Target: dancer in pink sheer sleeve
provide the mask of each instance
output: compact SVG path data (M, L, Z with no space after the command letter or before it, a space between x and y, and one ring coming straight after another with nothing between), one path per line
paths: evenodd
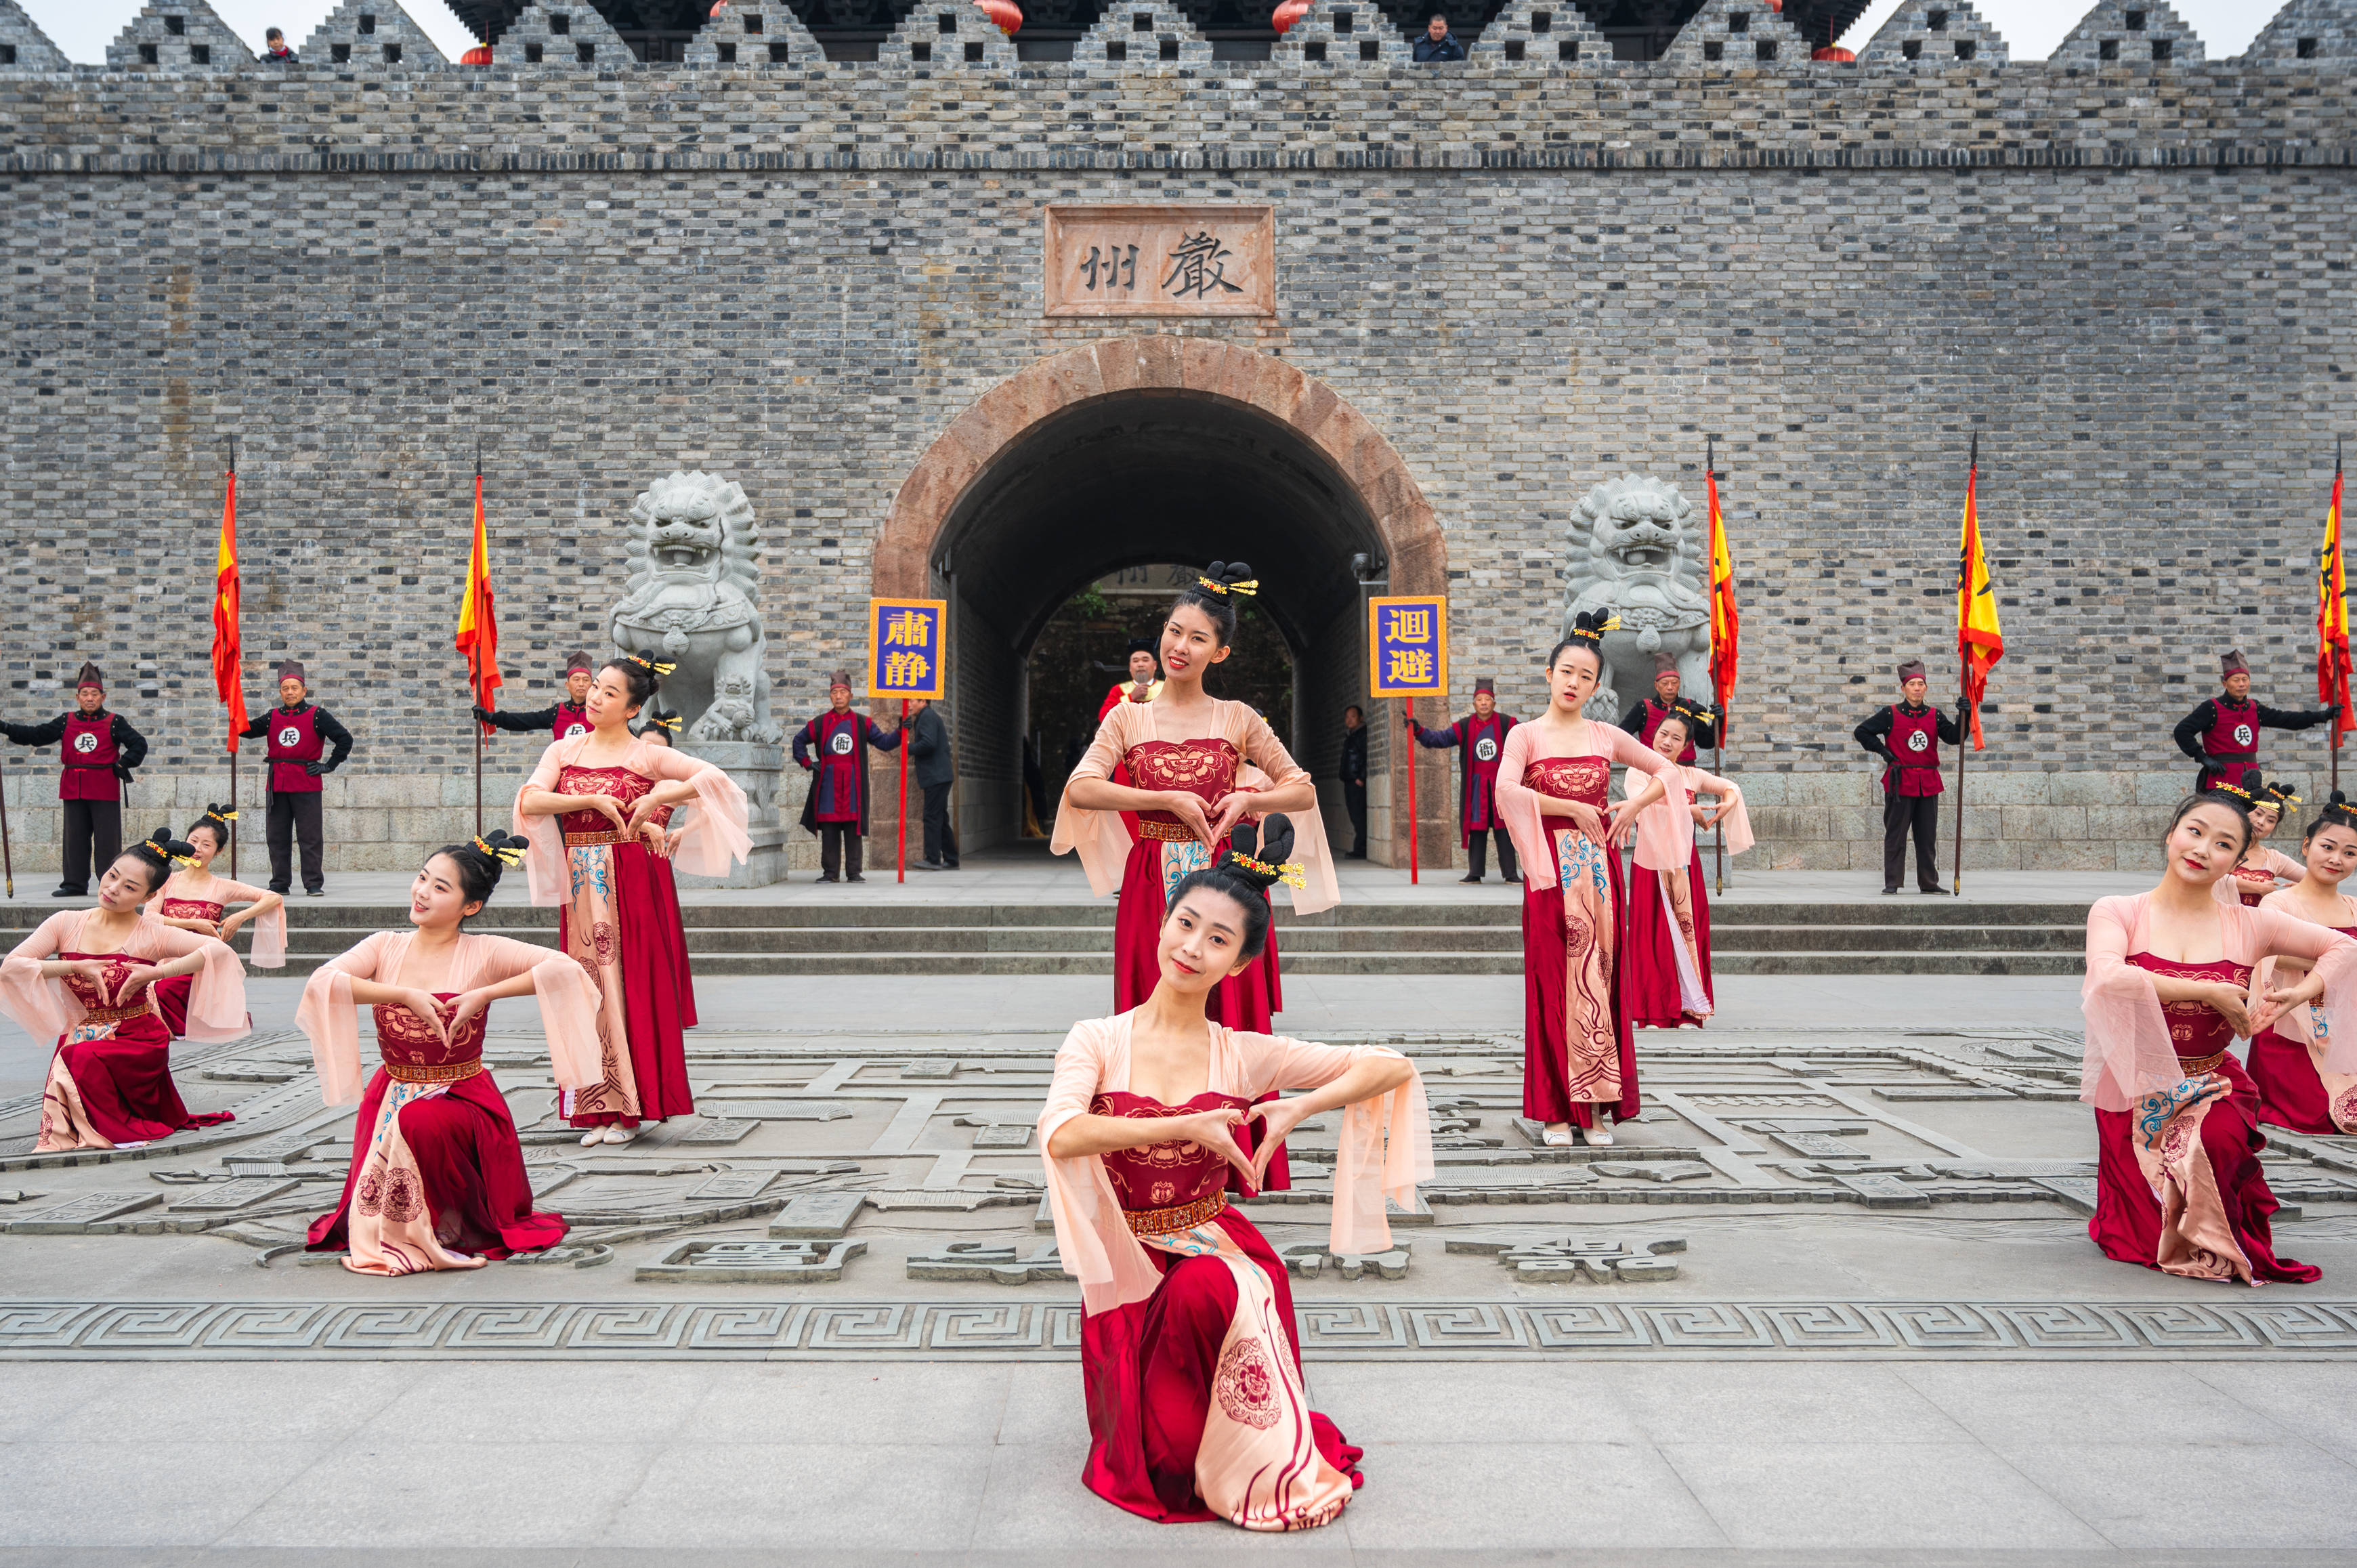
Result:
M1692 830L1649 808L1684 780L1676 764L1611 725L1581 716L1600 676L1602 635L1618 624L1600 613L1582 613L1550 656L1546 674L1552 697L1545 714L1510 731L1498 778L1497 799L1525 872L1523 918L1526 1001L1524 1115L1544 1124L1544 1142L1567 1147L1577 1125L1591 1145L1614 1142L1607 1119L1631 1119L1641 1109L1631 1015L1625 987L1627 909L1619 847L1633 835L1640 873L1684 870L1692 853ZM1618 802L1608 800L1611 767L1617 763L1652 775L1650 781Z
M2309 1134L2357 1134L2357 1074L2325 1067L2332 1041L2316 1007L2292 1006L2250 1037L2246 1069L2259 1096L2258 1122ZM2262 906L2357 939L2357 901L2341 890L2357 866L2357 808L2336 789L2304 835L2305 875L2298 885L2267 897ZM2275 958L2261 961L2254 986L2260 989L2285 984L2309 969L2304 960Z
M1708 895L1697 843L1681 868L1633 875L1629 889L1628 944L1622 987L1633 1023L1639 1027L1701 1026L1715 1011ZM1716 828L1724 821L1727 853L1738 855L1752 847L1753 838L1741 792L1735 783L1684 763L1679 768L1683 781L1649 811L1663 817L1691 844L1696 827ZM1683 703L1674 703L1654 724L1651 747L1670 760L1692 752L1691 736L1704 722L1701 714ZM1633 796L1652 782L1640 769L1624 774L1624 790ZM1702 804L1702 796L1716 797L1713 804Z
M2288 807L2298 803L2299 798L2281 782L2261 784L2254 774L2250 790L2230 783L2216 784L2212 790L2243 806L2252 828L2252 843L2229 875L2216 884L2213 896L2223 901L2237 901L2246 907L2255 907L2272 893L2299 881L2306 873L2302 863L2266 843Z
M513 828L532 844L527 867L534 904L562 906L562 945L589 973L598 991L599 1073L559 1096L562 1113L584 1132L582 1144L630 1142L644 1122L694 1113L682 1032L694 1022L684 938L670 869L718 877L750 853L748 804L742 790L716 767L629 728L671 667L644 653L609 660L597 672L586 703L590 731L550 745L515 801ZM681 829L662 825L670 808L694 807Z
M311 1040L323 1098L331 1106L361 1101L348 1176L338 1206L309 1226L308 1251L345 1252L344 1266L355 1273L387 1275L481 1267L484 1262L556 1245L568 1229L561 1214L536 1211L507 1100L481 1059L489 1004L502 997L536 994L557 1085L576 1088L597 1072L597 994L580 963L565 952L463 929L463 920L481 911L506 865L524 858L524 842L496 832L431 855L413 883L409 932L375 932L316 972L307 985L296 1021ZM371 1007L381 1065L361 1088L356 1020L359 1006Z
M154 997L157 982L190 976L184 1023L187 1037L206 1041L231 1040L249 1033L242 969L234 954L218 940L168 926L140 908L165 883L174 860L187 858L190 846L160 832L124 852L101 875L97 908L53 914L0 962L0 1009L35 1037L57 1039L45 1089L37 1152L136 1147L180 1131L233 1120L230 1113L193 1114L188 1112L170 1073L168 1031Z
M146 913L173 927L229 942L242 925L254 927L249 962L255 968L276 969L285 962L286 924L282 894L216 875L210 867L228 844L231 822L238 813L220 805L212 805L186 831L193 864L176 870L145 907ZM170 1032L177 1036L184 1034L191 977L179 976L159 982L154 989L157 1007ZM234 914L226 912L232 904L246 906Z
M1425 1095L1412 1062L1383 1047L1335 1047L1230 1028L1208 1016L1208 999L1225 976L1257 954L1267 928L1266 887L1295 869L1281 863L1294 837L1290 821L1273 814L1255 856L1243 828L1214 864L1178 879L1159 931L1157 985L1137 1008L1074 1026L1060 1051L1039 1128L1060 1256L1082 1290L1082 1348L1091 1437L1083 1484L1125 1510L1165 1523L1222 1519L1254 1531L1298 1530L1331 1522L1352 1498L1361 1452L1308 1404L1286 1269L1260 1232L1228 1203L1230 1176L1256 1192L1273 1149L1308 1117L1340 1110L1330 1247L1352 1255L1387 1249L1386 1198L1405 1208L1433 1168ZM1265 1134L1253 1154L1237 1133L1255 1122Z
M2246 854L2251 833L2240 801L2206 792L2181 802L2165 839L2166 868L2157 887L2142 895L2101 898L2089 914L2083 1004L2086 1026L2082 1098L2095 1107L2099 1155L2096 1205L2088 1231L2107 1257L2183 1276L2248 1283L2315 1282L2319 1270L2275 1254L2270 1221L2278 1206L2260 1169L2257 1090L2229 1047L2233 1038L2262 1031L2295 1007L2314 1014L2328 1071L2357 1072L2357 1034L2334 1035L2330 1021L2346 1017L2357 975L2357 940L2273 908L2218 902L2213 888ZM2305 960L2314 967L2296 981L2255 988L2254 971L2270 957Z

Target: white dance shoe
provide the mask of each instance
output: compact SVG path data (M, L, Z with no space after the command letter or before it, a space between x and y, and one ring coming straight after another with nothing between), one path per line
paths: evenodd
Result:
M1544 1145L1550 1147L1572 1147L1574 1143L1572 1132L1568 1125L1561 1126L1550 1126L1544 1130L1542 1139Z
M1614 1134L1599 1121L1584 1130L1586 1142L1589 1146L1604 1147L1613 1145L1615 1142Z

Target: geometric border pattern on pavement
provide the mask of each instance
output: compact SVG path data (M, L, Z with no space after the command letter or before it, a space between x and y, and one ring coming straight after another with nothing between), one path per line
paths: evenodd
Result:
M1077 1302L857 1302L757 1303L0 1302L0 1359L1070 1359L1078 1357L1081 1312ZM1672 1302L1414 1301L1386 1304L1298 1303L1306 1354L1321 1360L1584 1359L2199 1359L2357 1358L2357 1301L2287 1300L2272 1292L2266 1303L1811 1301Z

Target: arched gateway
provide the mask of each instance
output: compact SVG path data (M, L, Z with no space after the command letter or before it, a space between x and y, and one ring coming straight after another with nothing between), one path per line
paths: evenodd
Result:
M1295 733L1284 738L1324 784L1336 777L1342 708L1363 690L1363 594L1351 557L1367 556L1384 593L1445 593L1446 546L1431 509L1392 442L1331 389L1279 359L1213 339L1156 335L1103 339L1034 363L983 395L939 436L901 485L874 548L875 594L952 600L952 709L960 728L961 819L973 848L1014 837L1019 823L1025 660L1048 618L1078 589L1109 571L1161 561L1250 560L1265 587L1260 600L1294 654ZM1372 854L1396 864L1406 860L1405 814L1385 811L1382 776L1397 758L1394 721L1377 714L1371 749ZM1426 864L1447 865L1455 836L1446 830L1447 772L1433 753L1424 773ZM1341 822L1339 791L1320 792L1332 821Z

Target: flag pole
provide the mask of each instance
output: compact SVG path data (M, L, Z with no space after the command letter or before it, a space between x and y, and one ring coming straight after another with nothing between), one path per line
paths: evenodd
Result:
M903 697L900 703L899 758L899 798L897 857L898 865L896 881L905 885L907 832L906 814L908 792L908 730L909 719L909 699Z
M1967 736L1960 723L1957 777L1957 794L1951 895L1961 898L1961 865L1965 827L1964 784L1967 757L1970 747ZM1960 549L1959 584L1961 596L1972 592L1969 540ZM1969 697L1969 663L1959 639L1960 676L1960 710L1965 705L1961 700ZM1968 504L1976 478L1977 458L1977 431L1973 435L1968 467Z
M474 660L470 660L468 686L469 725L473 741L474 809L475 834L479 838L483 832L483 799L482 759L483 725L474 717L472 709L479 703L479 697L473 682ZM480 443L479 439L474 473L476 515L479 520L481 512L481 485L482 478ZM472 544L470 538L470 571Z
M231 761L231 773L229 841L230 879L238 880L238 850L237 829L239 754L238 736L232 733L229 739L228 748ZM235 437L230 436L228 443L228 473L233 494L235 474ZM241 645L238 675L241 691L242 675Z
M1420 864L1415 768L1418 761L1418 740L1414 729L1415 719L1414 696L1404 698L1407 734L1405 748L1406 759L1409 856L1412 886L1420 884Z
M10 842L5 810L5 769L0 769L0 868L5 868L6 897L12 900L15 897L13 872L13 853Z
M1719 705L1718 722L1714 728L1714 772L1724 777L1724 736L1727 720L1727 705L1723 694L1717 691L1715 679L1713 698ZM1724 866L1724 813L1726 802L1721 800L1721 821L1715 824L1714 864L1715 895L1723 895L1725 891ZM1706 477L1707 484L1715 485L1715 438L1706 438Z
M2335 665L2335 708L2330 733L2330 790L2339 791L2339 762L2343 736L2341 717L2347 710L2349 695L2349 668L2343 650L2332 650ZM2339 507L2342 464L2342 439L2336 435L2334 540L2336 549L2341 548L2339 534Z

